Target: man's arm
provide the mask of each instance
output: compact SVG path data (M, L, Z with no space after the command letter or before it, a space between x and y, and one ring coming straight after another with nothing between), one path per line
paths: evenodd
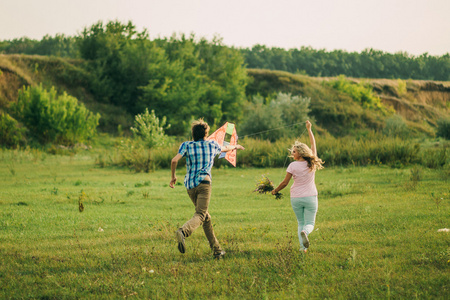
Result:
M227 145L229 146L222 147L221 152L228 152L236 149L239 150L245 150L245 148L243 146L239 145Z
M169 186L172 188L174 188L174 186L177 180L176 174L176 169L178 162L182 157L181 154L178 153L175 157L174 156L171 162L171 180Z

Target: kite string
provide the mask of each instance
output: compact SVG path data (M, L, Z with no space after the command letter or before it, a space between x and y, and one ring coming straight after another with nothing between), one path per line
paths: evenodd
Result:
M284 128L291 127L296 126L294 125L304 124L304 122L298 122L300 123L296 123L289 125L287 125L271 129L254 133L242 136L241 138L243 138L269 132L272 131ZM289 158L289 155L287 155L282 169L284 170L286 166L286 164ZM303 135L307 129L306 126L298 138L300 139ZM284 179L283 176L284 172L283 174L282 172L280 182Z
M289 155L287 155L282 169L284 170L286 166L287 161L289 157ZM298 138L300 139L302 137L305 132L307 128L305 128L302 132ZM283 174L285 173L282 173L280 183L283 179Z
M271 129L250 134L246 135L245 135L239 138L243 138L256 135L272 131L284 128L291 127L297 125L305 123L303 122L298 122L300 123L296 123L289 125L287 125Z
M304 124L304 122L298 122L300 123L296 123L279 127L271 129L258 132L242 136L242 137L239 138L243 138L260 134L265 133L276 130L284 128L291 127L296 126L294 125ZM289 155L287 155L285 161L283 165L283 169L285 169L287 161L288 161ZM298 138L301 138L306 130L306 127L302 132ZM283 178L282 176L280 182L284 179ZM282 175L283 177L283 174Z

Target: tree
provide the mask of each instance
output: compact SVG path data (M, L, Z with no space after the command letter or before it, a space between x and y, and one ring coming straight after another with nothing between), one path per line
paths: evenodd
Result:
M223 46L220 39L214 39L211 43L204 39L196 40L194 34L189 37L183 35L179 37L173 36L169 39L156 40L155 44L164 49L168 61L161 63L159 77L149 81L147 85L142 87L143 95L140 102L151 108L155 108L158 116L167 116L168 122L172 125L168 132L175 135L187 134L191 120L203 117L213 129L226 121L237 122L242 117L247 77L246 71L243 65L243 59L239 51Z
M170 128L170 124L166 124L166 119L164 116L161 120L155 115L155 111L153 109L150 114L147 108L143 114L139 114L135 116L134 127L131 127L131 131L132 131L135 137L140 137L149 148L153 148L156 146L162 146L167 142L168 138L165 134L163 130Z
M216 37L211 43L204 39L196 40L194 35L178 37L174 35L169 39L157 39L151 42L146 31L138 33L132 23L122 24L116 21L105 24L100 22L84 30L79 39L80 52L82 57L89 60L93 76L92 90L99 100L123 107L129 112L135 114L143 112L146 108L154 110L159 118L166 117L171 126L167 133L174 135L185 134L192 120L203 116L213 128L223 122L229 120L236 122L242 117L242 108L245 97L245 87L247 76L243 59L239 51L222 45L222 41Z
M430 56L426 53L420 56L416 57L404 52L400 52L393 54L373 49L366 49L360 53L354 52L350 53L340 50L334 50L330 52L323 50L316 50L310 47L302 47L299 49L292 49L286 50L279 48L269 48L263 45L256 45L249 49L240 49L249 68L266 69L285 71L293 73L303 73L312 76L337 76L342 74L350 77L379 78L388 78L442 80L450 80L450 56L448 53L442 56Z
M154 46L148 38L148 31L137 32L134 25L130 22L123 24L117 21L111 21L105 25L101 21L93 25L89 28L85 28L78 40L81 57L89 61L94 80L92 84L92 91L97 98L102 101L124 107L129 113L137 113L143 110L142 106L138 104L138 100L142 95L142 91L138 88L145 85L154 77L159 75L158 65L165 60L164 51Z

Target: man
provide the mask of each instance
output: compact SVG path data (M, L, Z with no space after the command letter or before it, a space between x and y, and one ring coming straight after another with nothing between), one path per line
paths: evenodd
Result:
M211 171L214 161L215 156L223 152L233 151L237 149L244 150L241 145L229 145L222 148L216 141L206 140L210 128L207 123L200 119L193 122L191 127L193 140L182 143L178 152L171 162L171 170L172 178L170 182L170 187L173 188L177 180L175 173L178 162L182 157L186 157L186 164L187 172L184 181L187 192L195 207L195 213L192 218L176 231L176 235L178 243L178 248L181 253L185 253L186 249L185 238L190 236L200 225L203 225L204 232L214 253L214 258L221 259L225 254L215 236L211 221L211 216L208 211L211 193Z

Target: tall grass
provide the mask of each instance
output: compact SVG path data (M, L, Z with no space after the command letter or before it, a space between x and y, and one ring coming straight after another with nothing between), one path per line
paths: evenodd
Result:
M99 150L97 154L96 163L99 167L107 167L109 166L124 167L135 172L144 172L148 173L163 168L170 168L170 164L172 157L178 152L178 145L173 144L173 145L157 148L150 149L140 140L127 139L121 138L116 141L112 147Z
M319 157L324 160L326 167L337 166L352 166L385 165L396 168L412 165L421 165L428 168L448 168L450 161L449 142L443 141L430 144L430 142L387 136L370 132L367 136L356 139L352 137L336 138L329 136L316 136L318 152ZM162 148L149 149L135 141L129 140L119 144L111 150L103 150L98 159L97 164L104 167L109 165L127 167L138 172L143 171L149 172L162 168L169 168L171 159L177 152L179 144L175 144ZM245 168L252 167L260 168L287 167L290 161L288 150L294 141L293 139L282 139L275 142L250 138L244 138L238 142L245 147L245 151L237 151L237 166ZM216 159L215 167L230 167L229 163L222 159ZM299 139L309 145L308 137L303 136Z
M353 138L345 138L339 139L329 138L322 142L318 152L322 159L326 161L327 165L333 166L340 165L344 166L351 165L374 165L384 164L393 166L406 165L418 162L420 150L420 145L407 140L403 140L399 138L368 138L357 140Z

